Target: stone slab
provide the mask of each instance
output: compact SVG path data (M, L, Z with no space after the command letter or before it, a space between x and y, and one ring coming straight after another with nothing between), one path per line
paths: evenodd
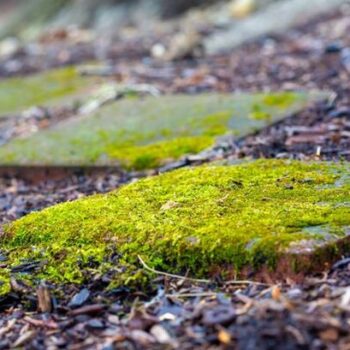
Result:
M50 129L38 132L27 138L15 139L0 148L0 166L80 166L84 167L97 166L119 166L125 169L141 170L157 168L171 161L177 160L185 155L196 154L213 146L220 137L227 136L242 137L276 122L318 100L329 98L328 92L287 92L285 93L248 94L214 94L162 96L161 97L127 98L102 107L97 112L60 123Z
M220 275L224 278L258 276L262 271L278 278L315 271L321 271L350 250L350 189L349 164L315 163L275 160L260 160L229 166L203 166L195 168L187 168L144 179L107 194L91 196L72 202L60 204L39 212L31 214L4 227L4 233L0 242L8 267L0 271L0 277L6 284L10 275L18 270L16 266L26 261L39 263L38 268L29 278L38 277L57 282L81 282L93 273L116 273L114 283L123 283L134 275L140 267L137 256L141 256L150 266L168 272L208 278Z

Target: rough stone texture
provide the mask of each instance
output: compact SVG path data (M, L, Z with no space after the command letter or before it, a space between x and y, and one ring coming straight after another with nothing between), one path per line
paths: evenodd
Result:
M217 138L227 136L241 137L282 119L287 115L303 108L314 100L327 98L328 93L289 93L245 95L227 95L205 94L193 96L180 96L147 97L141 99L129 98L107 105L92 115L65 121L50 129L39 132L27 138L14 140L0 148L1 166L88 166L121 165L125 168L140 170L154 168L164 165L169 161L178 159L187 154L195 154L214 145Z

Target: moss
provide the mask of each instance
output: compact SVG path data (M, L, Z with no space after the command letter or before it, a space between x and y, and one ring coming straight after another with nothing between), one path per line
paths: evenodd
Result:
M261 105L259 105L257 104L252 107L252 110L249 117L255 120L271 120L272 118L271 114L264 110Z
M0 275L0 296L8 294L11 290L11 288L9 276L10 272L9 270L4 270L6 271L2 271Z
M177 159L182 156L188 154L195 154L212 145L213 143L213 138L209 136L195 136L191 137L180 137L166 141L162 141L143 146L133 146L121 148L112 147L109 155L113 158L118 159L125 168L139 170L156 168L161 166L166 159Z
M118 276L113 283L121 283L120 279L130 279L137 270L137 254L141 255L151 266L171 272L184 273L189 270L191 274L200 277L209 273L217 265L223 271L233 271L239 275L241 269L247 266L258 269L263 265L274 266L279 256L291 245L306 240L321 244L333 243L339 238L345 237L350 221L350 207L342 204L350 202L350 183L337 185L337 181L350 170L347 165L262 160L234 166L205 166L192 169L183 169L152 178L141 180L108 194L92 196L72 202L58 205L40 212L31 214L6 226L1 243L2 249L7 253L11 266L19 264L23 259L46 262L33 276L57 282L81 282L91 277L91 273L104 273L118 270ZM3 280L9 277L9 271L1 271ZM327 235L322 231L319 227L327 227Z
M281 93L273 93L269 94L263 98L263 103L267 106L280 108L284 109L289 107L295 102L296 98L295 94L292 92L283 92Z
M197 153L214 144L219 135L231 134L237 137L246 135L282 118L286 115L302 108L311 102L321 98L326 98L327 94L321 93L310 95L306 93L293 93L293 104L291 99L287 109L280 107L282 103L276 103L277 107L264 105L264 100L271 94L253 94L227 95L207 94L192 96L169 96L126 99L103 107L93 115L64 122L49 130L42 131L28 138L15 140L0 148L0 164L11 166L15 165L66 166L121 165L127 168L142 169L163 165L170 160L175 160L189 153ZM279 94L273 94L278 101ZM255 114L252 119L252 109Z
M296 97L295 93L291 92L284 92L280 93L272 93L262 96L261 100L257 103L253 105L251 110L250 117L255 120L264 120L269 121L272 119L271 108L275 108L284 110L290 108L296 101Z
M46 105L53 102L57 102L63 99L78 93L80 91L86 89L86 85L91 79L80 77L73 66L67 68L59 69L25 77L7 79L0 82L0 116L21 111L32 106L45 104Z

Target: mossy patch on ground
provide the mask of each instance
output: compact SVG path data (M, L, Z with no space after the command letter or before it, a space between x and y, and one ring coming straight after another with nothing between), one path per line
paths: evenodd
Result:
M337 241L346 238L350 231L350 182L348 177L349 165L318 163L309 164L295 161L261 160L232 166L204 166L192 169L183 169L156 177L144 179L107 194L92 196L72 202L57 205L37 213L33 213L4 227L4 234L1 240L1 247L8 260L8 268L1 271L2 281L7 281L14 266L27 262L39 261L42 265L31 276L57 282L82 282L89 272L104 273L118 268L116 283L124 279L137 264L137 255L141 256L153 267L176 273L187 273L200 277L210 275L218 266L225 277L225 273L239 275L247 266L256 271L265 265L273 269L281 256L289 250L297 254L315 257L313 268L318 269L317 265L341 254L337 249ZM322 255L322 247L327 247L327 254Z
M95 114L64 122L51 129L40 132L26 139L17 139L0 148L0 165L79 166L110 165L120 165L125 168L139 170L153 168L163 165L170 160L176 160L183 155L197 153L213 145L219 135L232 134L238 137L246 135L282 118L287 115L303 108L317 99L327 98L328 93L286 93L225 95L209 94L190 96L169 96L125 99L103 107Z
M97 79L83 77L78 73L74 67L68 67L49 71L33 75L27 77L11 78L0 81L0 116L16 113L33 106L40 105L47 105L53 103L58 103L83 91Z

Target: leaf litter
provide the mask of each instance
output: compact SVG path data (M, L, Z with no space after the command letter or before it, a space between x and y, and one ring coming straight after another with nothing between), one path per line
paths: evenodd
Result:
M102 293L98 286L103 284L103 276L86 287L91 295L86 305L73 310L67 305L82 288L77 286L70 286L63 290L56 286L47 285L44 300L36 290L23 291L17 287L1 302L0 347L21 346L38 349L51 347L90 348L153 348L165 341L169 347L180 344L182 349L236 347L245 349L282 348L349 348L350 336L348 320L350 316L349 293L350 277L349 260L345 257L323 275L310 276L302 282L287 279L279 286L237 285L222 285L219 280L209 286L166 276L154 276L152 288L144 294L126 287ZM195 89L233 90L237 89L258 90L267 87L273 90L301 86L324 88L336 91L337 97L332 104L318 104L258 133L231 145L224 145L207 159L194 160L192 164L225 158L234 161L244 156L308 159L349 159L349 136L345 131L349 130L347 108L348 104L346 65L342 63L345 55L331 52L330 45L341 37L343 43L340 52L350 44L342 33L335 33L334 24L343 20L347 14L335 13L300 27L298 36L288 34L265 41L250 44L232 53L197 62L197 68L190 68L190 62L172 63L161 69L168 74L168 80L160 81L154 78L154 71L149 67L141 68L134 66L128 73L147 83L152 79L171 90L186 92ZM126 180L112 173L90 176L78 173L61 180L47 180L37 185L20 179L1 178L2 195L0 199L2 209L1 222L12 220L31 211L87 194L106 191L117 187ZM52 312L37 312L38 305L47 304L48 294L52 304ZM113 72L120 72L126 66L116 62ZM222 309L231 317L222 324ZM198 74L200 68L202 76L191 81L187 76ZM313 44L321 42L325 51L315 49ZM326 36L320 37L320 28L332 28L323 32ZM232 69L229 75L224 68L229 64ZM208 320L208 310L216 310L209 313L210 326L205 324ZM263 49L263 59L258 55ZM247 79L248 72L253 78ZM320 145L321 151L315 154Z

